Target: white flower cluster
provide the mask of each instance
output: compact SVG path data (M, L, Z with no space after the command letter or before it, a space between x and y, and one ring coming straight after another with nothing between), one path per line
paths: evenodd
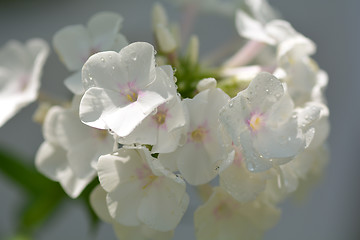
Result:
M284 20L274 19L274 12L265 1L246 1L247 8L237 10L236 24L239 34L249 42L222 66L216 78L197 79L197 87L192 98L184 98L180 93L180 85L184 79L174 77L172 66L156 63L156 51L151 44L143 42L128 43L124 36L118 33L123 19L118 14L105 12L96 15L89 20L87 27L80 25L66 27L55 34L53 44L62 61L69 70L75 73L65 80L65 84L75 95L70 107L54 106L48 111L43 124L44 141L37 153L36 162L37 169L51 179L59 182L69 197L76 198L90 182L98 177L100 185L93 190L90 200L94 210L101 219L112 224L119 239L171 239L175 228L179 223L189 204L189 197L186 191L186 183L202 188L218 176L219 184L203 195L207 202L196 210L194 218L197 239L260 239L264 231L272 227L279 217L280 212L276 205L312 176L316 176L322 169L327 158L326 140L329 132L328 112L324 91L327 84L327 74L318 68L311 56L315 50L314 43L296 31ZM170 63L176 62L175 53L179 45L167 22L167 17L161 5L156 5L153 26L160 55L167 56ZM191 62L197 61L197 40L193 40L193 45Z

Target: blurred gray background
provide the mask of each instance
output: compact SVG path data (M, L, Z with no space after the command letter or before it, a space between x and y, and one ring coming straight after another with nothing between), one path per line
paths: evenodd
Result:
M330 138L331 158L323 179L312 191L307 200L299 205L287 200L282 206L283 214L275 228L267 232L265 239L269 240L290 239L339 240L337 239L355 240L360 239L359 217L360 184L360 110L360 82L357 74L360 67L360 13L360 0L270 0L271 4L282 13L283 18L291 22L296 29L313 40L319 46L315 58L321 67L327 71L330 77L327 93L331 115L331 134ZM150 29L150 10L154 1L147 0L61 1L25 1L16 0L12 1L0 1L0 47L10 39L24 41L33 37L40 37L50 42L54 33L62 27L73 24L85 24L92 14L104 10L118 11L125 19L121 32L131 41L153 41ZM89 233L90 229L86 213L82 205L77 200L68 200L37 234L37 239L43 240L48 239L115 239L110 225L103 224L97 234ZM0 145L31 161L42 140L41 127L31 121L31 117L37 105L33 104L23 110L0 129ZM198 17L193 31L200 35L201 53L203 54L236 36L233 19L204 13ZM24 196L21 190L0 173L0 238L13 234L19 208L24 201ZM69 99L71 95L65 88L62 82L69 74L56 55L52 52L45 66L42 82L42 89L60 99ZM196 202L191 204L175 234L175 239L194 239L192 214L196 206ZM180 14L167 4L165 5L170 11L170 19L179 20Z

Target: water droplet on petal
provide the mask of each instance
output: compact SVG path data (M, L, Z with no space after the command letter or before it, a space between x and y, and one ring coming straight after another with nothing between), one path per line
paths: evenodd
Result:
M271 94L270 93L269 89L265 89L265 91L267 94Z
M112 55L107 56L110 58L108 59L112 59Z
M105 59L103 57L99 60L104 63L105 61Z
M174 75L177 70L174 66L173 71Z
M155 54L156 56L157 52L154 48L154 56Z
M115 66L112 66L112 69L115 70Z
M248 162L247 165L248 170L252 172L255 170L254 165L252 162Z
M233 102L230 102L229 105L230 108L234 107L233 106Z

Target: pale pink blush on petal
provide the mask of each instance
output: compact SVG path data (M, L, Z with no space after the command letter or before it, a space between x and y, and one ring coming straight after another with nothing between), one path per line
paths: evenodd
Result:
M142 191L150 186L158 186L162 181L163 176L160 176L160 177L153 174L152 170L150 168L147 164L143 164L140 168L136 168L135 172L137 177L140 180Z
M187 133L188 137L188 142L192 142L196 144L203 143L205 143L211 141L211 136L207 121L204 122L198 126L193 130Z
M130 103L137 101L138 97L144 94L138 88L136 84L136 80L133 81L125 83L119 83L118 86L120 94Z
M27 74L22 74L19 78L18 91L20 92L22 92L27 88L30 78L31 77Z
M169 109L163 104L164 105L160 105L157 109L157 113L152 116L154 126L153 124L153 126L159 129L167 131L167 120L172 117L170 113L169 115Z
M248 119L245 120L245 122L247 125L250 131L254 134L256 134L264 125L265 127L265 115L262 113L257 112L259 111L255 111L251 113Z
M242 168L243 161L243 157L241 152L238 147L237 148L234 144L232 145L235 151L235 154L233 163L235 166L240 168L241 166Z

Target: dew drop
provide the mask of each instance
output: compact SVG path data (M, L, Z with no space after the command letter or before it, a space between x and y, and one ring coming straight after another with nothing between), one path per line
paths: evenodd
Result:
M115 70L115 66L112 66L112 69Z
M292 116L293 119L296 119L297 117L297 113L293 113Z
M157 108L155 108L152 112L151 114L154 115L158 114L157 113Z
M99 60L104 63L105 61L105 59L103 57Z
M174 75L175 74L177 70L174 66L173 71Z
M248 162L247 165L248 170L252 172L256 171L255 170L254 165L252 162Z
M156 56L157 52L154 48L154 56L155 54Z
M112 55L107 56L110 58L108 59L112 59Z
M233 102L230 102L229 105L230 108L234 107L233 106Z
M265 89L265 91L267 94L271 94L270 93L269 89Z

